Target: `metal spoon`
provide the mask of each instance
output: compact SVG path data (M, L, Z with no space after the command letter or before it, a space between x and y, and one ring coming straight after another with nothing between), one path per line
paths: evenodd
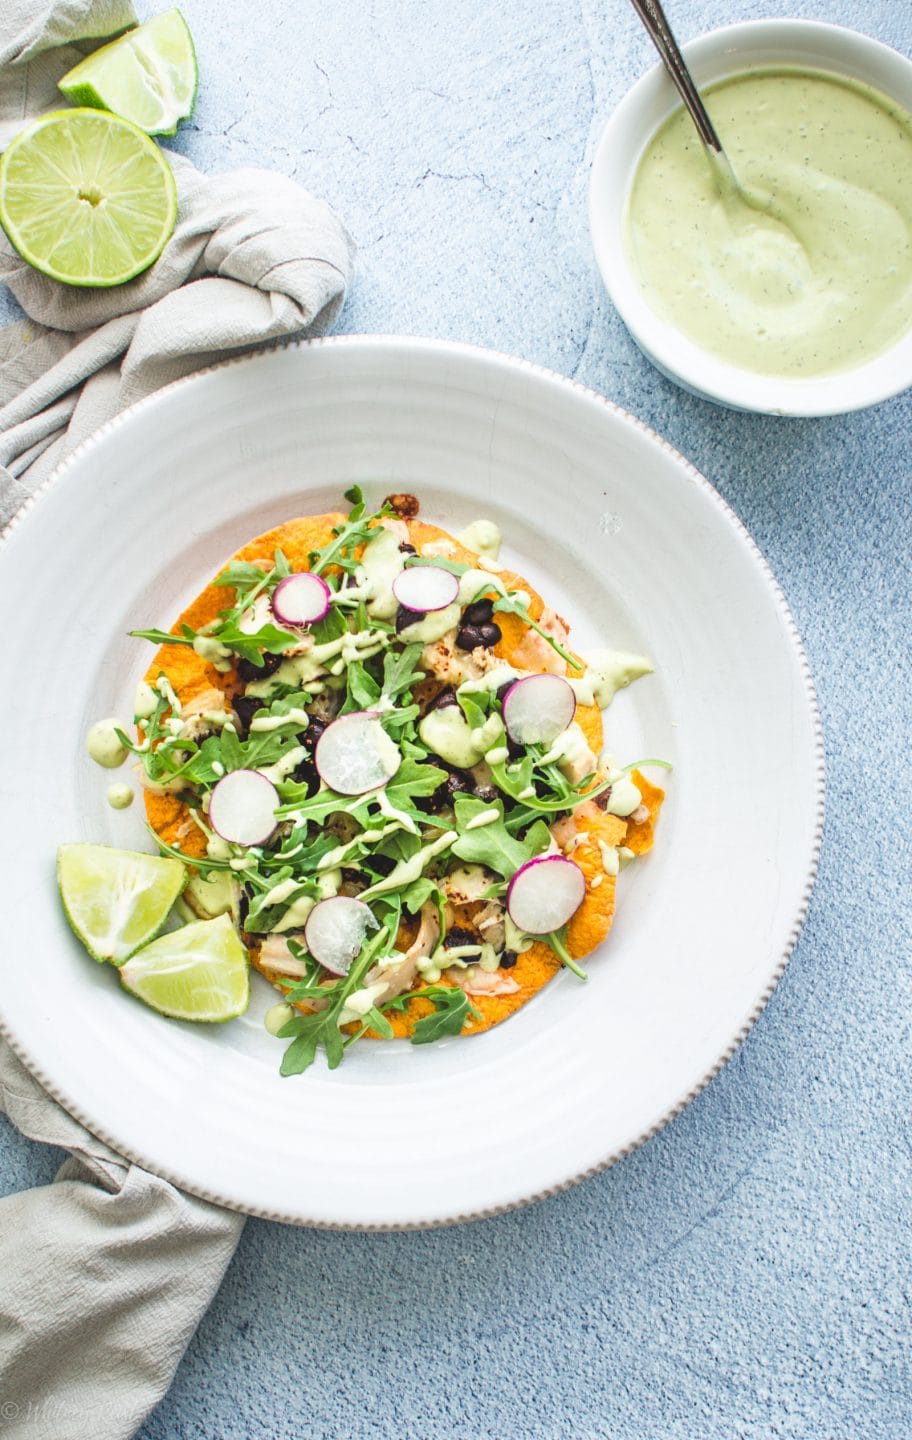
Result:
M714 126L707 112L663 10L660 0L632 0L633 5L655 46L693 121L703 143L711 150L718 154L724 154L722 145Z
M718 180L723 199L730 200L736 198L746 202L751 209L768 209L769 198L743 186L735 174L678 45L659 0L630 0L654 44L696 127Z

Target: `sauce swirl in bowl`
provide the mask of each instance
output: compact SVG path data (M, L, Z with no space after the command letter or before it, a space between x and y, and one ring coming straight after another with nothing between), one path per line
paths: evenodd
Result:
M637 169L628 202L627 235L631 266L651 307L699 345L744 368L771 375L798 376L825 375L856 366L884 352L912 326L912 115L873 88L834 74L786 68L742 73L711 87L704 97L745 195L723 180L681 108L654 135Z

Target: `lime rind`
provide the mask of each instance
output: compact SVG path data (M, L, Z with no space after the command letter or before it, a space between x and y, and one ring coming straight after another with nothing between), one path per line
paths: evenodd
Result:
M52 278L72 286L101 288L122 284L144 271L159 257L174 229L177 216L177 192L173 172L158 147L137 125L105 111L90 109L60 110L43 115L17 135L0 158L0 222L19 254L33 267Z
M99 845L71 844L58 847L57 880L63 906L69 925L95 960L121 966L128 958L158 936L187 881L187 869L177 860Z
M101 109L130 120L151 136L174 137L181 122L191 117L198 89L198 67L191 33L180 10L172 9L158 15L87 56L57 83L62 93L76 105Z
M127 990L159 1013L170 1018L209 1023L221 1023L239 1017L248 1007L250 996L249 957L229 917L224 915L213 920L196 922L162 935L132 956L119 970L121 982Z

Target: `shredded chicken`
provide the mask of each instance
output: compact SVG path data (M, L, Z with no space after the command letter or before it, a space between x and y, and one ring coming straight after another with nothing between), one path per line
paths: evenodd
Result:
M521 988L513 976L499 971L482 971L475 965L464 970L459 967L452 967L444 972L445 978L457 985L468 995L489 996L505 995L517 992Z
M259 947L258 960L270 980L280 976L292 978L302 978L306 973L304 964L292 955L286 937L281 935L271 934L264 937Z
M440 883L440 887L446 897L453 905L460 906L482 899L486 892L495 882L495 877L492 872L480 865L468 864L455 867Z
M440 932L437 906L429 900L421 907L418 933L398 965L387 967L376 966L365 976L364 987L369 988L381 980L385 981L385 989L377 995L374 1003L379 1005L403 993L411 987L418 973L418 960L428 957L438 941Z
M500 900L493 898L485 902L481 909L473 916L473 923L479 932L483 941L492 945L497 952L503 948L505 938L504 907Z
M427 673L432 674L446 685L456 686L467 680L478 680L489 668L498 663L492 652L480 646L470 653L458 649L455 642L457 632L455 627L438 640L426 645L422 651L421 668Z
M409 543L409 530L407 525L403 520L390 517L382 517L378 523L380 527L385 529L394 535L400 544Z

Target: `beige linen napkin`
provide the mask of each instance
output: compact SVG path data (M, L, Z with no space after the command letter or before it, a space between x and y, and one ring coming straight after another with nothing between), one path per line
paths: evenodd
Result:
M0 280L9 286L28 318L0 331L0 526L6 523L66 454L86 436L129 404L198 367L274 339L324 331L341 308L352 260L351 240L331 209L282 176L251 169L207 178L174 154L180 204L176 232L156 266L124 287L92 291L64 287L29 269L0 232ZM118 1440L131 1435L166 1390L186 1345L220 1281L241 1232L242 1218L182 1193L170 1184L119 1157L57 1106L0 1040L0 1109L29 1137L67 1148L71 1154L51 1186L0 1199L0 1435L6 1440ZM84 54L135 20L130 0L0 0L0 149L32 115L62 105L55 81Z
M124 407L197 368L271 340L325 331L341 308L352 262L352 242L330 207L281 175L249 168L205 177L179 155L170 154L179 192L178 226L164 253L152 268L124 286L98 290L68 287L44 277L23 262L0 230L0 282L7 284L29 318L0 331L0 468L0 526L7 521L28 495L78 443ZM0 148L32 115L62 106L56 82L91 45L84 40L117 32L135 19L130 0L2 0L0 7Z

